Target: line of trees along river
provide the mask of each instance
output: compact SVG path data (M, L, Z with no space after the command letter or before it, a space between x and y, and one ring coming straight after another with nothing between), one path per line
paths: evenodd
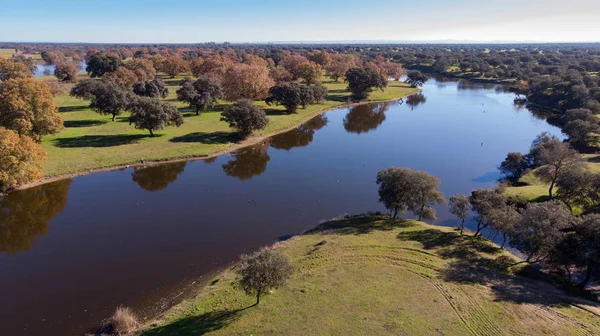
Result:
M440 189L447 198L456 193L469 193L474 189L494 187L499 174L497 166L509 152L526 152L536 135L545 131L560 137L560 130L526 111L513 106L513 96L500 86L432 79L426 83L422 94L401 102L358 106L330 111L289 132L267 139L263 143L209 160L104 172L62 181L11 194L0 201L0 212L3 236L0 242L0 294L5 302L0 307L0 319L7 334L54 335L74 334L97 324L121 304L131 306L143 315L155 312L154 302L170 303L181 288L235 260L241 254L313 227L319 222L336 216L384 209L378 200L375 176L379 170L395 166L427 171L441 179ZM455 226L459 221L443 206L438 206L436 223Z

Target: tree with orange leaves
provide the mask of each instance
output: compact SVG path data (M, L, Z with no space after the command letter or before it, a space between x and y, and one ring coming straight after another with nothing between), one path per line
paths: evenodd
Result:
M32 76L26 65L22 63L15 62L11 60L0 58L0 81L11 79L24 78L28 78Z
M47 155L40 145L36 143L29 137L20 135L16 132L0 126L0 192L2 192L19 185L25 183L38 179L42 177L42 164Z
M180 74L189 70L189 64L178 55L174 55L166 58L162 63L162 70L172 78Z
M241 63L235 65L228 69L224 76L223 85L223 91L225 100L234 101L240 99L263 100L268 96L268 90L274 85L274 81L269 75L268 69L264 66L256 65L251 66L246 64Z
M57 114L58 107L53 98L48 85L32 78L21 78L2 81L0 85L0 126L13 130L22 135L29 136L37 142L41 141L42 136L57 133L63 128L63 119Z

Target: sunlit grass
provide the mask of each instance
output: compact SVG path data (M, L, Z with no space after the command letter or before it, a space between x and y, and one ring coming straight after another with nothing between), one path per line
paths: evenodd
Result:
M264 296L259 305L253 307L254 299L235 287L235 270L227 270L212 281L193 298L172 309L159 320L147 323L142 336L180 335L439 335L571 335L583 330L600 334L600 326L594 313L599 309L595 303L579 300L576 307L571 305L565 293L542 281L537 281L518 275L525 270L536 275L540 272L524 265L508 268L516 259L486 240L460 235L451 228L435 227L416 221L396 221L383 217L356 217L349 219L332 221L325 224L328 231L319 231L295 237L277 245L277 249L289 257L295 269L294 274L286 286ZM558 316L561 323L547 323ZM554 300L560 300L560 305L553 305Z
M203 156L231 148L236 145L235 138L235 130L229 128L228 124L220 120L220 113L229 102L222 102L215 108L203 112L198 116L187 108L185 104L176 100L176 91L183 76L175 78L164 77L165 82L169 85L169 95L164 99L181 109L185 117L185 122L180 128L172 127L156 132L157 137L151 138L146 130L137 130L127 122L128 115L126 112L113 123L110 116L99 115L88 108L89 102L71 97L66 93L55 98L60 108L60 114L65 120L65 128L60 134L44 137L43 146L48 152L49 158L45 165L45 176L51 176L122 164L134 163L143 160L154 160L195 156ZM264 107L270 121L266 129L256 132L255 136L264 136L294 127L323 110L347 103L349 96L345 83L328 81L324 83L331 91L325 104L312 105L293 114L284 113L284 108L280 106L268 106L263 102L255 102L259 106ZM369 96L370 101L381 101L396 99L417 91L403 82L391 82L385 92L375 91ZM41 80L55 79L53 76L37 77ZM79 74L80 79L84 79L87 75Z

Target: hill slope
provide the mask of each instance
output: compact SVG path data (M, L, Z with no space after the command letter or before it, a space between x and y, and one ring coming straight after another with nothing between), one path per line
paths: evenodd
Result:
M354 217L326 223L311 232L291 239L275 246L290 258L295 267L294 276L286 287L267 295L258 306L251 306L255 299L247 296L233 286L234 274L232 269L223 273L194 298L169 311L161 321L151 323L142 334L147 336L170 335L198 335L206 333L218 335L429 335L600 335L600 306L596 303L573 297L544 282L513 274L517 267L507 268L514 260L510 255L485 240L458 235L453 229L436 227L413 221L393 221L384 217Z

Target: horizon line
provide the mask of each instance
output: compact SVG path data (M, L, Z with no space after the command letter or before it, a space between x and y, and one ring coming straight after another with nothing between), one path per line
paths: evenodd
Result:
M309 40L287 41L249 41L241 42L219 41L189 42L94 42L72 41L0 41L0 43L11 44L98 44L131 45L143 45L147 44L166 45L212 44L229 44L233 45L256 44L262 44L266 45L271 44L591 44L600 43L600 40L592 41L548 41L526 40L492 40L488 41L480 40L456 40L452 39L442 40L383 40L377 39L375 40Z

